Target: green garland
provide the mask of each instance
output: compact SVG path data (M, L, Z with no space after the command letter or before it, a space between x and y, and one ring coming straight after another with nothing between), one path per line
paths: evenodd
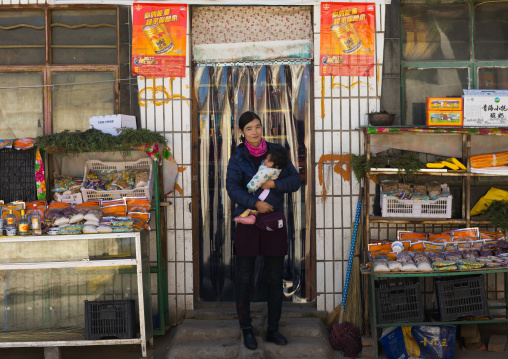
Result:
M67 130L54 134L40 136L36 138L38 147L49 152L64 152L69 155L76 155L80 153L87 152L122 151L124 156L128 156L133 148L148 144L152 144L157 143L167 147L167 141L163 135L146 129L141 129L123 128L117 137L93 128L88 130L71 132Z
M420 169L425 168L425 164L421 161L416 153L411 152L407 152L397 157L379 156L372 156L367 162L366 155L352 155L351 162L352 168L356 178L360 182L365 176L371 168L397 168L399 178L404 182L406 182L414 179L414 174Z

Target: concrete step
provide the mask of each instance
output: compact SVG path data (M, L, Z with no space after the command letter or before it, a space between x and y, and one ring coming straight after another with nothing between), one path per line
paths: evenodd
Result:
M229 339L229 340L195 342L179 342L170 346L169 351L166 355L166 359L194 359L198 358L219 359L236 359L239 357L240 349L240 343L239 339Z
M242 333L238 328L238 320L209 320L185 319L176 329L173 339L174 342L214 342L228 339L235 340L239 340Z
M328 341L328 333L321 319L313 316L283 316L280 322L279 330L288 340L288 345L280 346L265 342L266 332L266 313L253 313L253 330L258 343L258 348L252 351L244 347L242 333L238 326L238 320L229 316L223 316L221 320L214 316L207 315L201 316L193 314L182 322L179 326L174 329L165 359L223 358L242 359L271 358L334 358L334 353Z
M333 350L327 340L326 341L322 338L304 338L300 337L296 338L292 338L288 337L288 345L276 345L272 343L264 343L264 358L333 358Z

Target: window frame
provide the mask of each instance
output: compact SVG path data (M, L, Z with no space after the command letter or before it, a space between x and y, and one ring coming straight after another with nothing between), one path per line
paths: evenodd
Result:
M400 5L399 18L400 40L400 81L401 91L400 95L401 103L401 124L406 126L406 70L449 68L451 69L468 68L468 89L478 89L479 68L492 67L497 68L508 67L508 58L505 60L475 60L475 25L475 5L490 2L486 1L465 0L455 1L457 3L464 3L468 4L470 15L470 24L469 35L471 40L470 51L471 56L470 60L456 60L418 61L409 61L403 59L403 45L402 36L404 31L402 21L402 6L416 3L411 1L406 2L402 0ZM430 4L436 2L426 1L422 1L421 4ZM437 4L446 3L437 1Z
M119 110L120 72L120 7L116 5L82 5L72 6L66 5L54 6L46 5L8 5L2 6L2 11L42 10L44 10L45 63L38 65L0 65L0 73L13 73L36 72L42 73L43 77L43 130L44 134L53 134L52 87L51 79L53 74L63 72L113 72L115 81L114 86L114 110L117 114ZM116 13L116 64L87 64L55 65L51 63L52 45L50 41L51 37L51 12L54 10L106 10L113 9Z

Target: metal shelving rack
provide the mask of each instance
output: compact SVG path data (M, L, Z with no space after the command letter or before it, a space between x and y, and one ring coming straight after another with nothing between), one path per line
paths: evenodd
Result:
M380 134L387 135L401 131L407 136L423 136L428 133L435 134L454 134L461 137L462 151L462 157L468 170L448 172L429 171L416 173L417 176L436 176L456 178L460 178L462 182L462 199L461 218L449 219L415 218L396 218L371 216L369 208L370 182L368 176L375 175L397 175L397 172L370 171L365 179L364 196L367 205L365 213L364 240L364 246L365 252L370 240L370 233L371 225L381 223L387 224L434 225L454 225L466 227L482 225L489 225L489 221L485 219L471 219L470 215L471 201L471 178L479 176L492 176L484 174L471 173L469 159L471 155L471 135L482 135L499 134L499 129L483 129L479 132L474 129L462 128L441 129L443 128L388 128L379 133L376 128L366 127L362 129L365 136L365 153L368 160L370 156L371 137ZM449 321L427 321L416 323L410 323L410 325L446 325L476 323L508 323L508 267L498 269L484 269L464 271L437 272L381 273L368 272L368 292L371 332L374 344L374 358L378 358L378 341L377 330L381 328L408 325L408 323L391 323L383 324L377 323L375 299L375 279L395 277L399 278L410 277L416 278L471 275L472 274L481 274L504 273L504 284L505 306L489 307L489 309L505 309L505 319Z
M153 159L153 167L154 189L153 191L154 203L151 210L155 213L156 247L156 266L150 266L150 274L157 274L157 292L158 324L153 331L153 335L164 335L169 328L169 309L168 286L167 259L167 250L165 218L163 220L161 212L161 208L170 204L161 202L161 194L160 187L161 179L159 169L159 161ZM43 156L45 164L51 163L46 156L51 155L47 153Z
M158 170L159 162L154 160L153 163L154 187L154 194L156 225L156 240L157 260L156 267L152 266L149 272L157 275L157 294L158 306L159 326L154 329L154 335L164 335L168 327L169 319L168 281L167 264L167 247L165 239L166 237L165 232L166 228L162 224L166 222L161 220L161 196L159 182L159 172Z

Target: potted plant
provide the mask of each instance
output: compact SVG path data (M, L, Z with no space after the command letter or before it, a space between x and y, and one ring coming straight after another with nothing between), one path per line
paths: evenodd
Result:
M368 121L370 125L375 126L389 126L393 125L395 117L396 116L385 111L373 111L368 114Z

